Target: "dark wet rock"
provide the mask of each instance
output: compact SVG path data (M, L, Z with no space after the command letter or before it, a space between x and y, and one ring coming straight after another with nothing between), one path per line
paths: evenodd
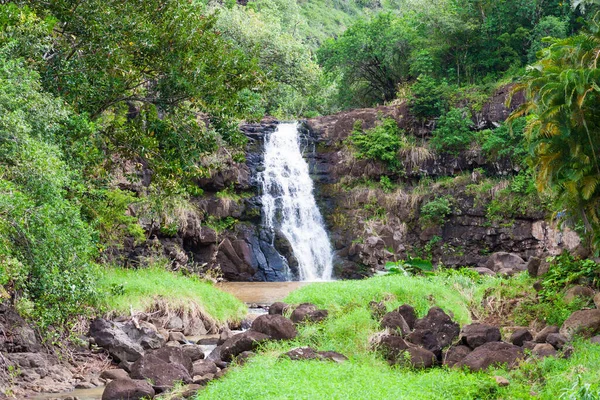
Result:
M309 347L302 347L293 349L286 353L285 353L280 357L288 358L294 361L301 360L309 360L332 361L338 363L344 362L348 360L345 356L339 353L331 351L317 351Z
M559 327L557 326L546 326L546 327L536 334L534 338L534 341L538 343L545 343L547 338L549 334L554 333L558 333L559 331Z
M217 373L218 369L215 363L211 361L207 360L198 360L193 363L192 376L203 376L207 374L213 374Z
M247 331L232 337L221 345L220 356L223 361L230 361L235 357L245 351L252 351L261 343L269 339L269 336L259 332L253 331Z
M451 367L465 358L468 354L472 352L471 348L465 345L455 345L457 346L452 346L448 349L444 355L443 360L443 364L449 367Z
M397 311L401 314L411 330L414 329L416 321L417 321L417 315L415 309L411 306L407 304L403 304L403 305L399 307Z
M568 341L567 338L562 335L558 333L552 333L547 336L547 340L546 341L547 343L552 345L555 349L560 350L565 346Z
M588 287L584 286L573 286L566 291L564 298L565 303L569 304L578 299L590 300L594 298L595 292L594 290Z
M291 320L286 318L281 315L261 315L254 320L251 329L254 331L262 333L276 340L286 340L295 338L297 335L297 331L295 325Z
M186 344L181 347L183 354L190 358L192 362L194 362L198 360L204 359L205 355L200 346L192 344Z
M411 330L408 324L403 317L398 311L393 311L384 315L380 325L382 329L389 329L396 332L402 336L408 335Z
M287 304L282 302L275 302L269 307L268 314L271 315L282 315L291 307Z
M147 398L153 398L155 394L155 390L153 388L146 380L117 379L108 383L102 395L102 400L135 400Z
M500 330L496 327L491 325L479 323L474 323L463 327L461 334L463 343L474 349L486 343L500 341L501 337Z
M522 328L515 331L514 331L510 338L510 342L515 345L518 346L523 346L524 341L531 341L533 340L533 336L529 330L524 328Z
M533 355L541 358L550 356L554 356L553 357L557 355L557 351L551 344L545 343L537 343L532 352Z
M510 369L516 366L519 360L524 359L524 354L522 349L514 345L502 342L488 342L476 348L461 361L455 364L455 367L461 368L466 367L473 371L479 371L484 370L493 365L507 365Z
M100 375L100 378L108 380L127 379L131 378L130 377L128 372L122 369L111 369L103 371Z
M319 322L327 318L328 314L327 310L320 310L314 305L310 303L303 303L298 306L292 313L290 318L294 323L311 322Z
M590 309L588 310L582 310L572 313L568 319L563 324L559 332L569 340L573 338L573 336L579 334L588 337L600 333L600 309Z
M439 307L431 307L429 310L427 315L423 318L418 320L415 324L415 330L428 330L434 333L441 348L449 346L458 336L460 332L460 326L455 322Z

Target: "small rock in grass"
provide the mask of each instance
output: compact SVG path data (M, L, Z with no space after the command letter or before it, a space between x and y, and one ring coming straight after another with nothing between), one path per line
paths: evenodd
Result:
M297 331L295 325L291 320L286 318L281 315L261 315L254 320L251 327L252 330L267 335L271 338L277 340L285 340L292 339L297 336Z
M532 351L532 354L536 356L541 358L551 356L556 356L557 352L555 348L550 344L546 343L540 343L536 345Z
M584 310L576 311L570 315L568 319L564 322L559 332L569 340L575 335L579 334L585 336L590 337L600 333L600 309L590 309Z
M202 386L198 384L189 384L183 387L182 388L181 397L185 399L194 397L197 393L198 391L202 389Z
M510 382L505 377L499 376L494 376L494 378L497 384L501 387L505 387L510 385Z
M207 374L203 376L194 376L193 379L193 383L198 385L205 386L212 380L215 379L215 375L213 374Z
M595 336L590 339L590 342L593 344L599 344L600 346L600 335L596 336Z
M578 299L589 299L593 298L595 293L593 289L585 286L573 286L566 291L564 298L565 303L569 304Z

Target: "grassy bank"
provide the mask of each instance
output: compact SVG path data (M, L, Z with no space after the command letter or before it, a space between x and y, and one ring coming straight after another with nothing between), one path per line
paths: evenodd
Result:
M158 307L167 308L172 311L184 311L201 314L209 317L220 323L239 320L245 317L247 313L247 307L233 296L218 289L211 284L193 277L189 277L167 271L159 267L151 267L136 270L117 268L104 268L101 272L101 276L99 284L102 290L110 294L104 298L104 308L109 312L128 315L131 308L136 311L150 311Z
M197 398L202 399L227 398L252 399L514 399L541 398L580 398L585 388L584 384L577 385L578 379L592 385L589 390L594 391L600 382L595 370L600 363L600 347L581 342L576 344L575 355L570 359L548 359L538 362L528 362L516 371L498 369L483 373L471 373L459 370L440 368L424 371L392 367L369 349L369 336L378 330L378 323L371 316L368 306L369 301L385 301L389 310L403 303L413 304L419 315L423 316L431 305L440 306L462 324L470 322L472 313L484 316L495 311L481 305L483 297L494 297L496 302L520 296L527 296L531 281L523 275L510 280L497 278L471 278L462 274L445 273L430 277L386 276L357 281L312 284L294 292L285 300L291 303L312 302L330 311L330 317L321 324L300 327L298 338L289 342L269 343L261 349L260 354L241 367L234 367L224 379L212 382ZM348 356L351 360L343 364L320 362L295 362L277 359L281 354L297 346L311 346L317 349L338 351ZM512 384L502 389L495 382L494 375L506 376Z

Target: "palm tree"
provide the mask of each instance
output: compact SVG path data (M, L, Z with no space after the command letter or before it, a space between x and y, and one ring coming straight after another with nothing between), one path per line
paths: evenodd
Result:
M527 101L509 119L513 120L528 114L528 123L525 130L530 146L530 161L535 171L538 190L555 192L560 205L571 215L583 223L585 230L596 246L600 245L600 166L599 162L600 142L600 71L597 66L600 55L600 31L594 17L589 31L566 39L556 40L547 48L542 51L538 62L529 67L523 80L512 92L525 91Z

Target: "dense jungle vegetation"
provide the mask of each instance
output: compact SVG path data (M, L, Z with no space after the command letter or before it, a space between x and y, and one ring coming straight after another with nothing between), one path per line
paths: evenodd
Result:
M345 0L294 1L290 0L256 0L243 5L228 0L224 2L166 0L98 1L7 1L0 5L0 279L3 297L12 301L21 314L35 320L43 331L71 324L73 315L94 313L103 303L104 294L117 292L119 282L101 281L112 249L120 246L126 237L144 243L148 238L138 221L151 220L166 231L177 229L177 211L186 207L189 197L203 195L196 182L228 161L243 161L245 138L237 129L239 121L253 121L268 115L284 118L323 115L350 108L407 101L412 113L423 122L438 120L429 146L441 152L459 152L477 142L487 154L505 156L521 167L521 191L538 189L553 195L556 210L565 210L578 230L597 245L600 238L599 96L597 58L600 47L597 8L593 1L571 3L555 0ZM527 94L527 104L512 117L512 123L493 130L473 131L470 118L495 89L513 82ZM357 128L352 140L360 156L381 159L394 169L405 139L395 126L384 123L369 135ZM148 187L133 189L119 183L143 169L151 172Z

